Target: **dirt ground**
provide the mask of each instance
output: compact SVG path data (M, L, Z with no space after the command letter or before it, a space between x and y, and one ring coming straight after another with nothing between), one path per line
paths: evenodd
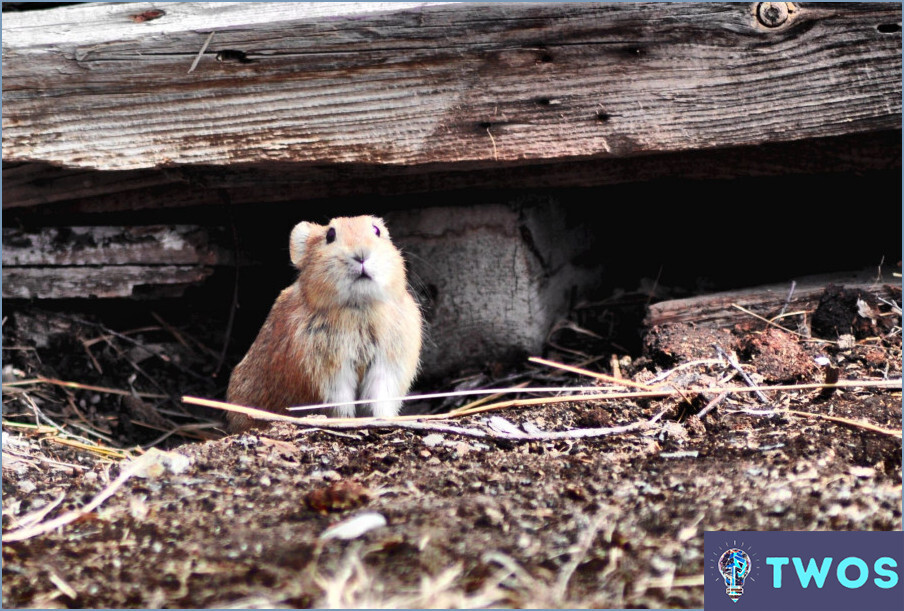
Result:
M78 315L23 306L12 310L3 326L3 607L547 607L682 608L703 606L703 532L709 530L889 530L902 528L901 316L899 287L879 302L834 291L818 311L783 330L752 319L725 331L673 324L648 331L643 356L587 363L573 354L568 362L632 380L661 392L640 396L634 387L604 382L634 396L514 407L422 422L420 430L388 424L379 428L326 430L281 423L241 436L222 436L221 414L184 405L177 398L184 394L221 398L232 353L220 365L218 328L201 311L175 322L171 313L137 315L134 326L109 323L111 312ZM594 379L531 363L487 364L435 391L471 387L588 385ZM721 392L747 385L732 360L755 385L795 385L842 379L864 382L860 387ZM434 412L449 408L438 403L415 408ZM551 349L546 356L562 362L570 357ZM560 439L543 439L543 432L563 432Z

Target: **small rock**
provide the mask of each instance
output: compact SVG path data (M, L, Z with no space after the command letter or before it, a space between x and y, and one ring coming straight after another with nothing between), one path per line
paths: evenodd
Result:
M660 441L668 440L682 445L689 437L688 433L684 426L674 421L664 421L658 436Z
M177 475L182 473L190 466L191 461L188 457L176 452L167 452L161 451L155 448L151 448L150 450L140 457L130 462L130 466L134 465L136 469L134 473L136 476L151 479L159 477L168 471Z
M387 520L382 514L375 512L365 512L352 517L337 524L329 528L320 535L321 540L337 539L350 540L358 538L367 532L374 529L387 526Z
M320 513L342 511L360 506L369 501L372 496L371 492L359 483L352 481L341 481L325 487L314 490L305 495L305 503L311 509Z
M843 334L838 336L837 344L839 349L844 350L848 350L854 348L856 345L856 340L853 334Z
M877 473L876 469L871 467L852 466L848 469L851 475L857 478L866 479L875 477Z
M424 444L430 447L434 447L441 444L444 440L443 435L434 433L435 434L430 434L424 437L422 440Z

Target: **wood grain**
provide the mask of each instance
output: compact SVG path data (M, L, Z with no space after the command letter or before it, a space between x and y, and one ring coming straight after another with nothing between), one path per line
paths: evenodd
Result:
M138 287L148 287L159 295L177 296L189 286L207 278L213 271L211 267L191 266L123 266L2 267L2 299L48 299L125 297L142 296Z
M12 227L2 228L2 263L4 267L28 266L113 265L216 265L229 263L229 254L210 243L206 230L195 226L176 226L96 227L79 226L73 227L51 227L33 231Z
M561 160L621 158L647 154L735 147L901 128L901 5L889 3L799 4L787 24L771 29L757 23L754 4L723 3L509 4L466 4L127 3L77 6L3 15L3 161L39 161L62 166L108 170L261 163L402 165L461 164L471 168ZM195 71L187 72L211 31L216 33ZM166 14L140 23L133 17L155 8Z
M612 158L546 162L541 165L502 163L482 168L475 164L433 164L429 166L393 166L374 164L298 165L261 163L253 166L184 166L159 170L148 169L113 172L75 168L60 168L41 163L5 163L2 168L4 209L29 207L29 211L55 219L59 214L88 213L223 204L225 192L233 204L258 204L262 202L289 202L355 196L429 194L474 189L546 189L560 187L590 187L673 177L699 180L757 176L901 170L901 130L895 130L727 149L669 153L617 159Z

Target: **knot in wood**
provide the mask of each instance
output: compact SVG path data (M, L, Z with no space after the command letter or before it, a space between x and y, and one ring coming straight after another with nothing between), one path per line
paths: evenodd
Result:
M785 23L788 19L790 11L789 3L783 2L760 2L757 7L756 13L758 21L765 27L774 28L778 27Z

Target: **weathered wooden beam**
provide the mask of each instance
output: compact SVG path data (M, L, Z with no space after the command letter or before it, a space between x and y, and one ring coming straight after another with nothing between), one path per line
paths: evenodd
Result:
M210 243L207 230L194 226L183 225L163 226L158 225L126 227L103 226L49 227L33 231L8 226L2 229L2 263L4 267L23 266L117 265L214 265L230 263L230 255Z
M829 284L867 291L879 297L901 299L901 280L892 276L887 270L881 273L875 269L863 271L812 276L807 276L796 281L793 293L791 293L791 282L659 302L649 306L644 322L646 328L671 323L694 323L698 325L717 328L728 327L740 322L753 320L750 315L734 306L738 305L762 317L769 318L779 313L783 306L790 312L815 310L820 298Z
M415 165L464 164L475 167L588 158L619 158L646 154L724 148L901 128L901 5L896 3L793 3L787 20L773 28L759 22L755 3L476 4L314 3L103 3L3 15L3 159L107 170L257 163ZM209 40L195 71L188 70Z
M176 297L190 285L204 280L213 273L213 266L231 262L230 255L209 242L207 230L192 226L147 226L143 227L55 227L32 231L8 227L2 229L2 298L53 299L99 297L105 298L138 296L140 292Z
M18 298L35 299L94 298L129 297L138 296L136 288L147 287L157 290L165 286L168 290L164 293L169 296L179 296L184 289L207 278L213 271L211 267L189 266L111 266L89 267L74 266L56 267L3 267L2 274L2 299Z
M706 150L625 158L590 159L545 163L541 166L513 165L486 167L400 166L369 164L309 165L263 164L252 166L184 166L176 168L108 172L78 168L61 168L35 163L3 164L3 209L43 206L40 212L48 214L89 213L230 203L239 204L297 201L364 195L393 195L476 189L529 189L563 187L590 187L673 177L695 180L835 172L861 173L901 168L901 130L896 130L710 151Z

